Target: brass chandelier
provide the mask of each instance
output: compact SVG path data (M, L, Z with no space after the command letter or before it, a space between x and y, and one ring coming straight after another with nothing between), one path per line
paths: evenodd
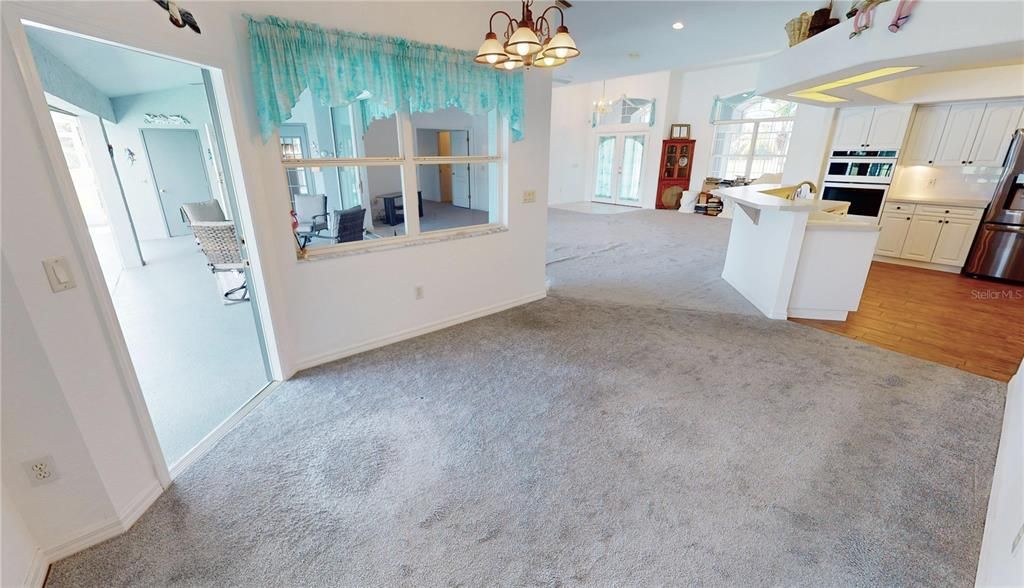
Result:
M476 63L492 66L500 70L510 71L523 67L537 67L548 68L560 66L568 60L581 55L564 22L564 13L561 7L554 5L549 7L534 21L531 9L534 0L523 0L522 5L522 16L518 21L505 11L497 11L492 14L489 21L489 31L475 58ZM508 20L503 36L504 42L500 41L494 31L494 18L500 15ZM552 27L547 17L550 10L556 10L559 15L559 25L552 36Z

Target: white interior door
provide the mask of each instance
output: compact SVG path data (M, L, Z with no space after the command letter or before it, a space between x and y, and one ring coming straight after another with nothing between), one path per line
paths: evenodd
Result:
M646 133L624 132L597 135L596 146L595 181L592 201L640 207L641 184L643 175L643 162L648 141Z

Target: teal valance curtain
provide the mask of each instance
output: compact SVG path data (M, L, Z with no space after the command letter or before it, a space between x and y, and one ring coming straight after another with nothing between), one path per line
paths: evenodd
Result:
M522 139L523 103L523 72L504 72L474 63L474 53L395 37L355 33L321 28L317 25L270 16L260 19L247 16L250 37L252 68L261 134L265 142L288 117L302 92L308 87L316 101L328 106L344 106L359 100L365 114L371 119L387 118L402 110L410 113L435 111L455 107L473 116L497 110L498 116L508 120L512 140Z
M717 95L714 97L709 122L713 123L724 120L729 120L733 119L733 111L739 106L756 95L756 91L752 90L730 96L722 97Z

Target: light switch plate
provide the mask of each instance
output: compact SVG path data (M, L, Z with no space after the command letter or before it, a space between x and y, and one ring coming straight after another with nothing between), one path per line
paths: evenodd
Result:
M523 192L523 203L532 203L536 202L536 190L528 190Z
M62 257L56 257L54 258L48 258L43 260L44 270L48 279L51 289L54 293L65 291L74 288L76 285L74 278L66 258Z

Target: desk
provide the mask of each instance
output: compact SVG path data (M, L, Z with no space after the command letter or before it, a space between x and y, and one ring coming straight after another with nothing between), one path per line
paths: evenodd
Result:
M402 213L404 206L398 202L402 197L402 193L392 193L379 196L383 201L385 216L385 222L390 226L395 226L404 222L404 216ZM423 217L424 213L423 209L422 192L418 190L419 217Z

